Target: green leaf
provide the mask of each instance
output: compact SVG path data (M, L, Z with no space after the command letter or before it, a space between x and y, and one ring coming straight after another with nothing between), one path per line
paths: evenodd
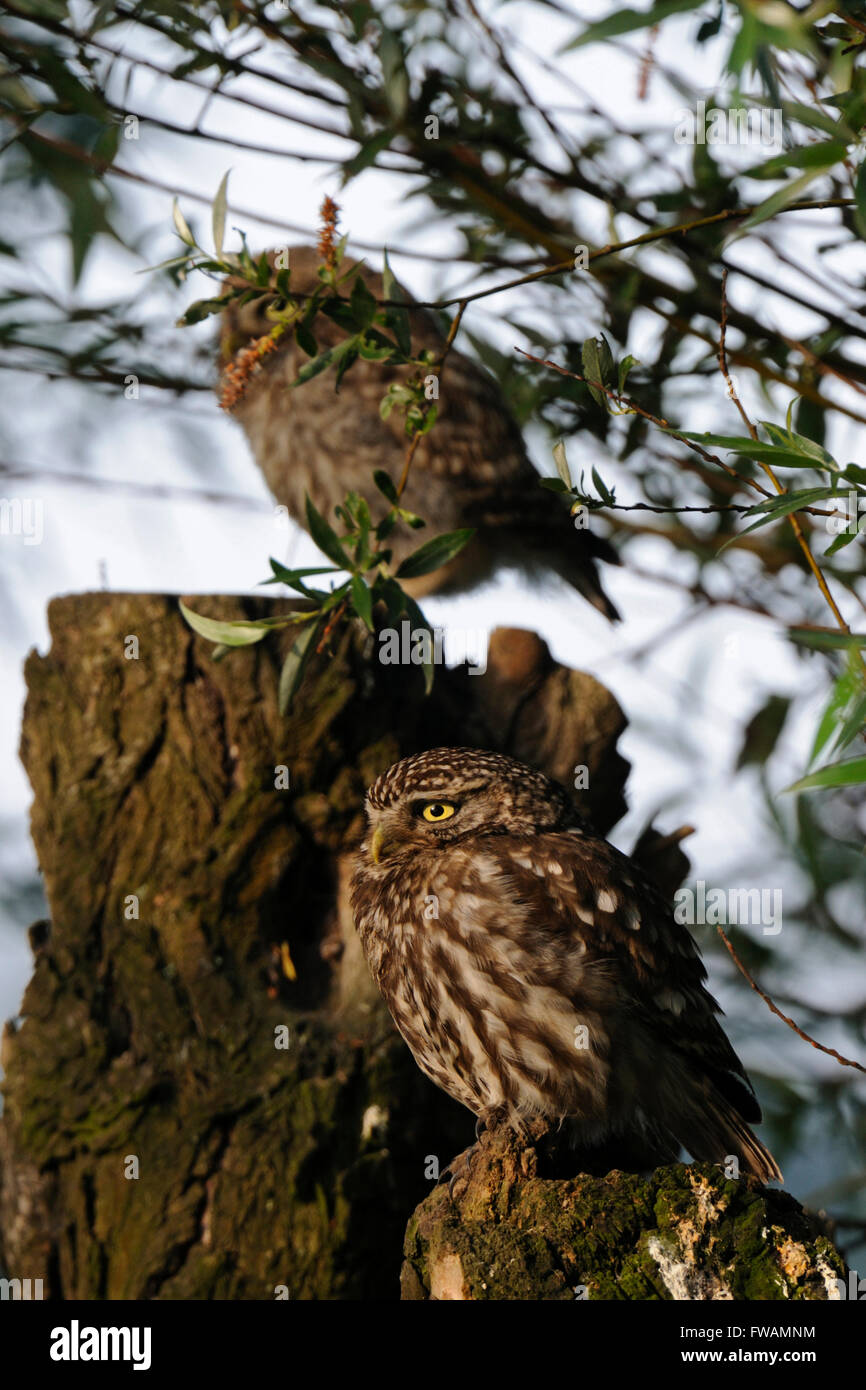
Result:
M684 439L696 442L706 447L723 448L740 454L755 461L768 463L775 467L809 468L826 467L838 468L831 456L826 454L826 459L816 459L814 451L821 448L812 441L805 441L813 452L806 453L792 441L786 447L776 444L753 440L748 436L725 436L707 432L703 433L677 431L669 428L663 432L678 435ZM793 441L800 440L802 436L793 436Z
M359 354L358 343L358 338L349 344L344 352L340 353L335 378L335 391L339 391L340 386L344 376L358 358Z
M281 671L278 689L278 708L281 715L287 714L301 681L308 658L311 652L312 643L318 629L318 623L312 620L309 625L300 632L286 658Z
M318 347L316 339L307 324L300 322L295 329L295 337L296 341L303 351L309 358L314 359L318 353Z
M333 348L328 349L304 365L290 384L290 390L318 375L331 365L338 364L346 354L357 350L357 338L351 337L342 341Z
M784 725L792 701L788 697L772 694L748 723L744 732L743 740L736 764L736 770L751 764L764 765L773 752Z
M860 532L857 530L849 532L842 532L837 534L824 553L825 557L831 557L857 539Z
M821 716L809 758L810 763L815 761L827 744L831 736L838 733L843 716L843 712L850 702L856 690L863 683L858 674L859 666L854 649L849 652L848 664L834 684L829 701Z
M395 31L383 28L380 34L378 49L379 58L382 66L384 89L389 108L396 122L401 122L406 114L409 97L409 82L402 42L399 35Z
M357 153L341 165L342 171L342 182L344 186L365 169L373 165L380 152L388 148L394 138L395 132L389 125L361 142Z
M615 10L604 19L589 25L576 37L561 48L559 52L567 52L583 46L657 25L670 15L695 10L694 0L658 0L648 11L638 11L627 8Z
M591 471L592 481L602 501L609 506L614 504L615 500L614 494L606 485L594 465Z
M217 191L212 208L212 229L215 252L218 258L222 253L224 239L227 203L227 186L230 170L224 174Z
M838 630L813 627L790 627L787 634L790 639L799 644L818 650L853 649L866 646L866 633L848 633Z
M833 746L840 750L848 746L857 736L862 734L866 728L866 693L863 693L858 700L852 702L845 712L845 716Z
M838 118L827 113L817 106L809 106L795 102L782 102L782 108L783 116L786 122L794 121L808 127L820 130L834 138L838 138L840 127Z
M696 35L696 43L701 46L708 40L716 36L720 31L724 16L724 5L723 0L720 0L719 8L715 16L704 21L699 28Z
M857 169L854 181L854 196L856 201L855 214L855 220L861 236L866 240L866 157L860 163Z
M825 486L786 492L766 499L748 508L745 515L752 516L763 516L764 521L788 514L805 506L809 506L818 501L832 499L838 495L832 487Z
M317 510L308 495L305 495L305 506L308 528L311 536L317 546L340 570L351 571L352 565L339 539L328 522Z
M371 324L378 307L377 302L360 274L356 278L352 289L349 301L355 324L359 329L366 329Z
M175 268L189 264L190 258L186 252L179 256L174 256L154 265L145 267L140 270L134 273L140 275L152 273L171 268ZM13 250L8 254L16 254Z
M571 477L567 460L564 442L560 440L553 446L553 456L559 477L564 485L563 490L572 490L573 484Z
M311 567L296 569L289 569L271 557L269 561L273 574L267 579L260 582L264 585L280 583L285 584L306 597L316 599L326 596L324 591L309 588L304 582L305 578L314 575L335 573L335 569L331 567Z
M785 429L771 422L761 421L762 427L778 445L787 451L793 446L796 452L813 460L816 466L824 467L832 471L839 471L839 465L833 456L818 442L794 431L789 427ZM792 400L792 406L797 402Z
M396 505L398 501L397 489L390 475L384 469L376 469L373 474L373 479L375 484L378 489L392 505Z
M790 168L811 169L816 168L823 170L846 158L848 154L848 145L839 139L814 143L797 149L788 150L742 172L742 177L761 178L777 177Z
M423 663L422 670L424 683L425 695L429 696L434 684L435 669L433 645L435 640L432 628L416 601L403 592L403 610L409 618L413 631L419 629L425 629L430 635L431 640L430 645L431 649L430 660Z
M393 332L396 343L405 357L411 357L411 329L408 311L402 307L389 306L385 312L385 321L388 328ZM393 275L388 258L387 249L384 249L383 286L385 300L396 300L400 306L405 302Z
M735 236L740 235L769 219L799 197L825 170L815 169L788 182L762 202L740 226Z
M195 248L197 244L193 235L180 209L177 198L173 199L172 211L173 219L175 228L180 238L190 247Z
M639 360L628 353L620 362L618 366L617 379L617 387L620 394L622 394L624 390L628 376L633 367L640 364Z
M432 538L405 559L396 571L397 579L414 578L436 570L447 563L457 555L475 533L473 528L464 528Z
M357 614L363 621L368 629L373 633L374 629L372 618L372 592L362 577L354 573L351 580L351 592L353 605Z
M788 792L797 792L818 788L829 788L856 785L866 782L866 757L861 757L831 764L807 775L785 789Z
M226 307L227 300L220 298L194 301L177 321L177 326L189 326L202 321L209 317L219 313Z
M333 360L334 349L327 349L300 368L295 378L290 384L290 390L315 377L328 368Z
M269 631L287 624L287 619L283 618L272 619L220 621L208 618L189 609L183 602L179 600L179 606L184 619L193 630L210 641L230 647L240 647L254 644L262 640Z
M367 330L359 340L359 352L363 360L383 361L392 357L397 350L393 342L374 330Z
M605 339L587 338L581 347L581 358L583 374L592 397L606 413L610 413L609 399L601 386L609 386L610 374L606 375L604 368L609 362L611 373L613 365L609 347Z

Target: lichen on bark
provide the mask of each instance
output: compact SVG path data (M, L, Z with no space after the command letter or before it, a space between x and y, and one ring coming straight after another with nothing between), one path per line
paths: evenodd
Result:
M615 1170L604 1176L581 1174L567 1179L544 1176L544 1154L523 1146L512 1133L483 1135L457 1180L440 1185L416 1210L406 1230L401 1288L404 1300L734 1300L833 1299L838 1297L834 1280L845 1276L845 1267L818 1219L807 1215L790 1194L761 1187L754 1178L728 1179L718 1166L675 1164L645 1175Z

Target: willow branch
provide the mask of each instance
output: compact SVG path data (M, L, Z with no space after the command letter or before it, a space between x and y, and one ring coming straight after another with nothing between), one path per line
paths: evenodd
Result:
M721 926L717 924L717 930L734 962L750 986L763 1000L770 1010L784 1022L802 1039L821 1052L834 1058L842 1065L853 1068L866 1074L866 1066L841 1054L837 1051L820 1043L809 1035L790 1017L782 1012L767 993L760 987L738 956L733 946Z
M444 365L456 337L468 301L460 301L457 311L452 320L443 350L436 362L430 371L441 378ZM401 477L397 489L397 498L401 497L406 487L413 460L423 432L419 428L414 434L407 448Z

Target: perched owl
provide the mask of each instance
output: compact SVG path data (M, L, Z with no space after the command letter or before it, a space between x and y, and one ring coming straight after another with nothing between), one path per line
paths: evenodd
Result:
M575 525L562 501L539 485L539 476L528 458L519 430L493 377L456 349L451 351L443 372L436 424L418 444L402 503L429 523L426 534L400 527L388 539L396 565L427 536L471 526L477 534L451 564L406 586L415 594L465 590L489 576L498 565L516 565L533 572L546 567L557 572L614 622L620 616L601 588L595 560L620 563L610 543ZM244 429L254 457L277 501L303 522L307 492L319 511L333 522L334 509L351 489L365 497L377 522L388 507L372 480L373 469L384 468L396 483L402 472L408 440L399 410L382 420L378 407L390 384L407 381L413 369L366 360L356 361L335 393L335 373L329 370L291 390L291 384L308 358L288 332L262 361L233 410ZM243 305L233 303L223 312L221 356L224 367L251 341L271 332L275 323L264 312L271 300L266 294ZM317 287L318 254L311 246L290 248L290 284L295 293L309 295ZM424 310L411 311L412 352L441 354L445 342L433 317ZM321 312L311 326L320 352L335 346L347 335ZM382 277L364 268L360 274L376 299L385 299ZM341 271L358 264L344 258Z
M698 1160L719 1161L735 1154L744 1170L765 1181L782 1177L773 1158L748 1127L762 1115L745 1071L716 1019L719 1008L704 986L706 975L694 941L634 862L590 831L559 784L507 756L464 748L444 748L404 758L379 777L367 793L368 832L352 880L352 911L368 962L395 1022L423 1072L489 1127L504 1124L533 1135L566 1121L574 1145L586 1154L601 1150L626 1153L638 1168L674 1161L682 1145Z

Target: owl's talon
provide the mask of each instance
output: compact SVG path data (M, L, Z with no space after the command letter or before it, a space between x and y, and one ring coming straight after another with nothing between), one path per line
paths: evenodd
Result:
M458 1183L462 1184L464 1188L468 1185L467 1180L464 1174L460 1173L458 1174L453 1174L448 1183L448 1191L449 1199L453 1204L456 1200L455 1193L455 1188Z
M450 1178L448 1184L448 1191L450 1200L455 1202L455 1190L458 1183L462 1184L465 1188L469 1182L473 1160L477 1152L477 1145L472 1145L454 1157L442 1174L443 1178L450 1173Z

